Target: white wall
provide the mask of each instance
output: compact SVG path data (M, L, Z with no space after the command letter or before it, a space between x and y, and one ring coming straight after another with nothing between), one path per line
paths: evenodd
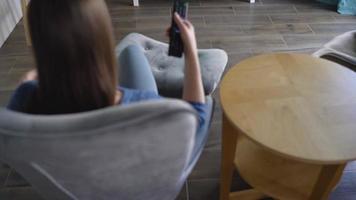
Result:
M18 22L21 18L22 16L21 5L20 0L0 0L0 47L1 47Z

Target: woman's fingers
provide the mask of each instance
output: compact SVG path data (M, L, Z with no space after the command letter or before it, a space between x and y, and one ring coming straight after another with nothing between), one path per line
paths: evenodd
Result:
M178 26L181 31L184 30L188 30L194 28L194 27L190 21L183 19L178 15L180 14L174 13L174 19Z
M191 23L187 20L182 19L177 13L174 13L174 20L176 23L179 29L181 34L180 34L184 44L184 47L187 51L187 49L190 51L195 52L196 48L196 41L194 27Z
M193 27L192 23L190 21L186 20L183 21L184 23L189 29Z
M174 15L174 19L177 25L180 30L180 31L184 31L186 28L184 23L182 19L179 15L179 14L175 12Z

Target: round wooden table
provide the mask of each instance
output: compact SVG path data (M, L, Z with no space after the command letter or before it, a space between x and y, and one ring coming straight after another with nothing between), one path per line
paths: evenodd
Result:
M335 63L307 55L281 53L256 56L245 60L232 68L225 76L221 84L220 97L223 110L222 159L220 199L258 199L265 196L281 199L308 199L313 200L326 199L340 179L344 168L348 161L356 160L356 73ZM230 184L234 166L238 169L240 174L254 189L238 192L230 193Z

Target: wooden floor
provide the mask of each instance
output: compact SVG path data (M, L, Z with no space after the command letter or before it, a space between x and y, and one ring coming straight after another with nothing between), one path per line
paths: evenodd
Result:
M198 37L199 48L223 48L229 53L229 67L250 56L262 53L280 51L311 53L318 49L323 44L335 36L346 31L356 29L356 17L348 16L342 16L336 13L333 8L316 3L311 0L257 0L257 4L251 5L245 1L235 0L191 0L189 13L191 21L195 24ZM108 0L109 6L115 28L115 34L118 41L131 32L139 32L162 41L167 41L164 35L165 29L169 26L170 20L169 16L170 12L171 0L140 0L141 7L133 8L130 4L133 0ZM218 198L219 184L220 150L221 116L221 108L217 106L215 112L210 138L201 158L178 198L180 200L213 200ZM20 23L0 50L0 105L4 106L23 73L34 66L30 50L26 47L23 27ZM36 200L40 199L36 192L14 171L7 167L0 164L0 200ZM356 163L347 167L341 183L332 195L331 200L356 200ZM233 189L241 189L249 187L236 173L233 183ZM215 99L219 101L215 93Z

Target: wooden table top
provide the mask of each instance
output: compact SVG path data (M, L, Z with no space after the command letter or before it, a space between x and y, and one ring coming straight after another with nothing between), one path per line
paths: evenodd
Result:
M222 81L220 93L221 103L226 117L249 138L266 148L289 158L320 164L344 163L356 159L356 73L335 63L307 55L282 53L262 55L247 59L233 67L226 75Z

